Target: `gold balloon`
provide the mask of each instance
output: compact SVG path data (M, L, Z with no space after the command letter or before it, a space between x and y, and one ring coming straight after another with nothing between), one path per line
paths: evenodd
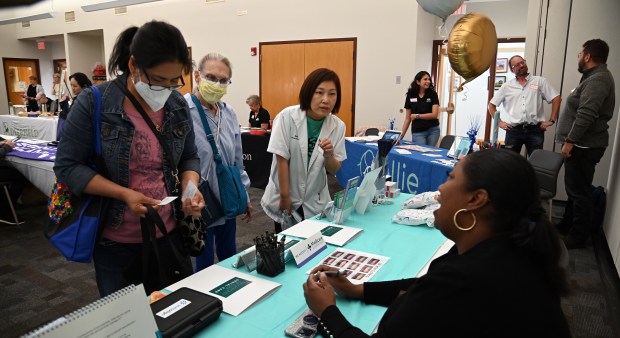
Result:
M453 69L466 80L459 86L458 91L462 91L463 85L471 81L487 70L491 65L495 65L495 60L497 49L497 37L495 27L492 21L485 15L478 13L469 13L458 20L451 31L448 40L448 55L450 63Z

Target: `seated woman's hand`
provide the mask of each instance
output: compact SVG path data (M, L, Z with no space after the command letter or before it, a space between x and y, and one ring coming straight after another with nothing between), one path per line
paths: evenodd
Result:
M336 304L334 290L324 273L320 273L317 275L311 273L306 281L303 285L305 299L308 306L313 313L319 317L320 317L325 309L330 306Z
M343 275L335 276L330 276L326 275L326 279L340 296L353 299L363 299L363 284L357 285L350 282L347 277ZM325 265L319 265L313 269L310 273L311 275L318 274L321 272L331 271L335 272L340 271L336 268Z

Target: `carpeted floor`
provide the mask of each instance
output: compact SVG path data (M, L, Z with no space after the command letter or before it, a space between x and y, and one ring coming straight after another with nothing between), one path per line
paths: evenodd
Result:
M19 226L0 225L0 319L0 337L16 337L83 306L97 299L98 294L94 277L94 270L91 264L69 263L54 250L42 235L42 225L46 218L46 207L44 203L39 202L34 205L19 209L19 217L26 222ZM563 309L570 324L573 337L620 337L620 300L618 290L618 275L611 265L609 252L597 248L607 248L599 237L595 237L594 242L585 249L570 251L570 278L572 294L562 300ZM255 212L253 220L249 223L238 223L238 250L242 250L252 245L252 239L267 230L273 231L273 223L264 213L259 203L263 190L252 188L250 193ZM330 190L335 191L340 189L335 180L330 179ZM559 202L553 213L559 216L562 207Z

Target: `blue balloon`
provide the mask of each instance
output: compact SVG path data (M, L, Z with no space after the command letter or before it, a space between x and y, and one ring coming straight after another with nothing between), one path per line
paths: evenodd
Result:
M465 0L417 0L418 4L427 12L431 14L436 15L444 21L446 20L448 16L455 12L461 5Z

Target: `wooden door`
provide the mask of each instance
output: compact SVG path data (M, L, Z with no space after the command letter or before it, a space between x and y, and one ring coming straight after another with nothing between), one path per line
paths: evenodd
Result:
M5 77L5 81L7 92L7 97L9 102L15 105L24 105L24 100L21 96L27 89L30 83L29 76L33 75L37 76L39 85L41 83L38 59L23 59L3 58L3 65Z
M272 120L283 108L298 104L299 91L306 76L314 70L323 67L332 69L338 74L341 81L342 98L340 110L338 116L347 126L346 136L351 136L354 129L355 58L355 39L340 39L338 40L329 40L299 42L261 43L260 48L261 62L260 67L260 93L264 107L269 110Z
M260 92L261 99L263 107L269 111L271 119L275 119L275 116L286 107L298 104L299 91L305 78L304 61L304 43L295 43L293 44L270 44L261 46Z
M305 43L305 74L307 75L316 69L321 68L329 68L337 73L341 83L342 96L340 109L337 115L345 124L347 128L346 136L352 136L353 130L353 113L354 109L353 104L354 45L354 41L336 41L332 42L327 42Z

